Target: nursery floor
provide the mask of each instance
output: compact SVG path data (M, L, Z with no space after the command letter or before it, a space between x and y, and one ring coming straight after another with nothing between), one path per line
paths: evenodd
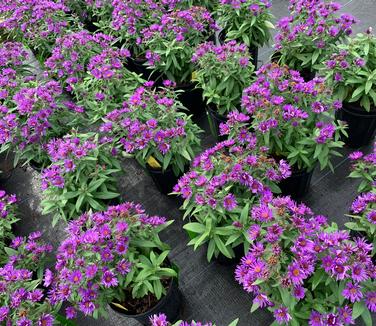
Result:
M172 246L171 258L180 268L180 287L184 300L183 310L181 315L183 319L210 320L216 322L218 326L225 326L235 318L240 317L239 326L249 325L267 326L274 320L267 311L260 310L250 315L251 297L245 293L235 281L233 275L234 267L218 265L215 261L209 264L206 260L205 247L196 252L186 246L188 239L182 228L182 214L179 210L179 202L174 198L169 198L160 194L154 185L150 177L132 160L124 160L125 175L118 178L123 200L142 203L149 213L161 215L176 221L161 237ZM348 178L349 170L349 162L346 157L353 150L343 149L343 158L338 158L335 162L335 172L315 170L311 191L303 200L318 214L326 215L330 220L337 222L341 226L348 220L344 215L355 197L358 182ZM60 224L52 229L50 217L41 215L40 205L40 180L39 173L29 168L25 169L18 168L14 170L12 176L0 186L10 193L15 193L21 200L20 207L22 215L22 221L17 229L17 233L24 235L36 230L45 231L44 238L56 245L63 236L64 225ZM356 32L363 31L369 26L376 27L376 0L339 0L344 6L343 11L351 13L361 21L358 25ZM139 325L135 321L121 317L110 311L110 320L95 320L81 316L78 321L78 326L99 325L103 326L114 325ZM273 0L273 12L277 18L287 14L288 0ZM271 48L260 49L260 60L259 65L267 61L271 53ZM208 133L203 142L206 148L212 144L213 140ZM207 128L205 116L199 121L202 127ZM372 149L369 146L363 149L368 152Z

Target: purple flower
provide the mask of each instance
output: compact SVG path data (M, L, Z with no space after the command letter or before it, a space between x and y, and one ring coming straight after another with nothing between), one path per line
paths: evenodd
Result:
M230 211L236 208L237 207L237 203L236 198L233 194L228 194L223 200L223 205L225 209Z
M76 310L72 307L67 307L65 310L66 318L69 319L73 319L75 318L77 314Z
M372 292L367 292L366 294L365 303L368 309L372 312L376 312L376 292L374 291Z
M345 298L349 300L353 303L359 301L363 298L363 295L361 291L361 287L357 284L351 283L353 282L348 282L342 292L342 294Z
M110 271L105 271L102 277L102 284L107 288L111 287L115 287L118 285L118 281L114 273Z
M283 324L287 324L292 318L290 314L288 312L288 308L286 307L281 306L281 307L275 310L274 310L273 314L278 324L282 325Z

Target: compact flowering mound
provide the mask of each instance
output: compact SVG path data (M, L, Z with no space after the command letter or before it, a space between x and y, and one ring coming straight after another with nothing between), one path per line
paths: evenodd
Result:
M34 50L39 52L43 56L47 55L56 38L75 25L75 19L68 15L69 8L65 6L62 1L44 0L32 0L28 1L16 0L4 0L0 6L0 15L2 19L0 22L0 29L5 29L12 39L23 40Z
M299 70L303 68L311 69L316 64L323 62L330 52L330 46L342 41L352 33L352 25L357 22L354 17L348 14L342 14L338 17L336 13L342 8L340 4L332 1L302 0L290 0L290 16L281 18L277 25L278 34L275 37L275 48L281 55L281 62L292 68Z
M1 259L5 254L4 247L6 247L8 243L7 242L14 237L13 235L12 228L15 223L19 221L18 217L16 216L16 212L17 208L16 205L17 199L15 195L8 195L4 190L0 190L0 247L0 253Z
M257 73L257 81L243 91L242 107L253 119L252 126L256 132L259 142L269 148L272 155L278 158L286 158L291 166L297 169L303 169L312 170L318 162L321 167L331 166L330 156L340 154L335 151L343 146L343 142L339 141L340 133L344 131L344 126L335 122L335 110L342 108L340 101L331 101L331 92L326 88L323 80L318 78L305 83L299 72L272 63L261 67ZM237 136L246 124L236 119L229 119L226 127L222 127L222 134L229 134L233 137Z
M214 326L216 325L211 322L199 322L193 321L189 322L183 321L178 321L175 323L171 323L167 320L167 316L165 314L161 313L161 314L151 316L150 318L150 322L151 326ZM228 325L231 326L236 326L238 322L238 318Z
M106 118L107 122L102 125L100 130L109 137L108 141L112 141L114 147L123 151L129 154L134 154L139 163L144 166L150 158L154 158L159 163L160 167L164 172L170 166L177 176L183 172L189 163L201 149L198 136L201 131L197 125L193 123L190 116L180 111L183 107L181 103L177 101L177 95L173 90L173 83L169 81L165 81L163 85L167 86L158 90L152 90L153 82L147 82L144 87L138 88L130 98L123 104L123 108L109 113Z
M50 296L52 302L68 301L73 305L66 310L67 318L73 318L78 310L85 314L95 316L102 315L106 316L106 308L107 304L114 302L124 306L124 310L130 313L134 313L127 304L134 298L140 298L147 297L160 299L166 292L165 281L177 276L176 272L170 268L167 259L168 249L166 245L160 241L158 233L170 224L162 217L146 215L140 204L124 203L117 206L111 206L105 212L91 213L86 213L70 223L66 230L67 236L58 249L56 268L57 274Z
M376 84L372 78L372 73L376 68L376 39L370 27L366 33L358 34L347 43L338 45L335 49L336 50L325 63L326 69L326 77L334 88L334 95L344 102L356 102L368 112L376 106Z
M73 85L73 92L76 96L78 104L85 107L90 120L94 122L104 117L109 112L117 107L144 82L138 75L129 71L126 67L127 59L130 55L129 51L125 49L106 48L99 54L91 57L87 66L87 73L82 81Z
M191 81L193 69L193 64L191 60L196 47L201 43L206 41L218 29L214 20L209 12L204 7L190 7L189 9L183 10L177 9L163 15L158 22L149 26L142 31L143 41L148 49L146 53L147 63L154 72L162 73L169 79L178 83L186 83Z
M43 208L43 214L54 213L53 222L54 226L59 219L69 220L82 213L91 209L96 211L104 209L109 200L119 197L116 185L116 180L113 174L121 171L120 163L110 154L107 144L98 142L98 136L91 133L83 134L76 134L74 133L61 139L54 139L49 142L47 146L47 150L49 157L53 164L42 171L42 181L43 199L41 204Z
M46 299L43 289L39 288L42 283L41 278L34 279L32 270L14 267L10 262L4 266L0 268L0 282L1 286L0 293L0 322L5 325L20 325L24 326L35 325L53 326L55 318L54 316L58 310ZM48 282L43 284L48 287Z
M26 63L29 58L29 54L21 43L17 42L7 42L0 44L0 107L7 98L11 99L16 92L18 91L24 81L32 78L29 71Z
M271 38L270 28L275 28L271 22L274 18L271 12L271 1L267 0L220 0L217 12L219 25L223 28L226 35L226 40L237 40L245 44L249 47L261 47L267 44Z
M230 258L234 257L233 247L242 246L247 249L249 244L245 231L249 226L248 212L251 206L257 203L260 198L273 196L271 190L278 192L277 183L290 175L290 168L282 159L279 164L265 154L265 149L258 149L255 136L244 131L237 141L233 140L224 141L207 150L194 160L192 169L182 177L174 188L174 193L179 194L185 201L182 207L185 211L184 218L188 216L193 220L184 226L185 230L189 231L192 239L189 243L196 249L204 243L208 243L207 257L210 262L213 256L217 257L220 253Z
M5 42L0 45L0 61L1 77L7 69L11 69L16 71L18 73L23 73L25 69L25 63L29 58L29 54L25 48L22 43L16 42Z
M92 34L85 30L81 30L81 31L69 33L61 37L56 39L55 45L52 51L52 55L44 62L49 76L58 80L67 91L71 92L74 85L82 81L83 77L86 75L87 67L92 57L101 53L105 49L109 48L113 39L111 36L101 33Z
M113 0L112 2L113 10L110 22L102 18L99 24L101 29L116 37L128 47L131 49L133 58L137 58L145 56L146 47L143 38L142 30L153 24L158 23L162 15L174 9L176 5L180 0L166 0L162 1L150 0L143 0L139 1L129 0Z
M213 42L209 42L199 45L194 54L192 60L196 67L194 76L194 80L198 82L198 86L203 89L203 95L206 99L206 103L210 105L214 105L219 114L224 115L234 108L240 107L241 98L243 89L251 83L254 69L249 52L245 44L239 44L234 41L230 41L220 46L215 46Z
M368 191L375 188L376 184L376 143L374 143L373 151L369 154L365 155L360 151L357 151L350 154L349 157L352 162L350 177L355 178L360 178L362 181L357 191L361 192Z
M360 234L367 237L370 242L373 242L374 248L375 248L376 242L375 238L376 232L376 189L374 186L371 192L364 193L358 196L352 204L351 212L354 215L350 215L352 221L345 224L348 229L352 230L356 234ZM373 256L375 251L374 249Z
M268 198L253 208L250 216L254 223L249 229L249 237L253 242L252 247L236 269L236 278L246 291L255 294L252 310L266 307L273 312L277 324L304 325L308 324L313 326L326 325L350 325L360 316L368 323L371 319L370 311L376 311L375 298L376 294L375 267L371 260L372 245L360 238L351 241L347 231L338 231L335 225L328 227L325 216L313 216L312 211L303 204L297 204L287 197L273 199Z
M64 102L62 98L62 90L58 82L52 81L47 82L34 82L22 83L20 89L16 92L12 98L6 98L0 108L1 112L0 121L2 128L0 132L0 137L1 151L14 150L16 154L14 163L16 166L18 162L26 163L32 161L43 166L48 163L48 158L45 152L45 146L49 140L65 133L73 126L79 126L82 121L81 114L83 109L70 102Z
M20 269L28 269L35 272L42 271L45 264L47 260L48 254L51 253L53 248L51 244L46 243L42 238L42 234L39 230L30 234L26 237L15 237L12 241L9 248L6 248L5 250L9 256L7 262L11 263L15 268Z

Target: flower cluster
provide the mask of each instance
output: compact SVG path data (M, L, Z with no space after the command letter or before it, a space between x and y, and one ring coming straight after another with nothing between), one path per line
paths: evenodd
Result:
M208 103L216 106L218 113L223 115L229 111L240 106L240 103L243 89L251 83L254 67L251 61L249 52L245 44L239 44L234 41L230 41L220 46L215 46L213 42L209 42L199 45L194 54L192 60L196 67L194 80L198 82L198 86L203 89L203 95Z
M124 102L122 109L115 110L107 115L106 122L102 125L100 130L107 135L112 141L116 148L120 148L128 154L135 154L136 159L143 165L152 157L157 160L164 171L170 166L176 175L185 171L185 167L198 152L200 149L200 142L198 135L201 131L197 125L192 122L191 117L179 110L183 108L181 103L177 101L177 96L171 87L162 88L153 91L151 82L147 82L144 87L139 87L133 94L128 101ZM171 81L164 81L165 86L172 86Z
M376 143L374 143L373 150L370 154L365 155L362 151L357 151L350 154L349 157L352 162L350 177L355 178L360 178L362 182L359 186L358 190L359 192L370 191L371 189L375 189L376 185Z
M326 78L331 83L334 88L334 95L342 101L347 102L356 102L367 111L376 106L376 83L373 77L372 73L376 68L376 39L370 28L366 33L358 34L347 43L338 45L335 49L335 53L332 54L325 63Z
M184 217L190 216L196 221L187 224L183 227L194 234L194 238L190 243L196 248L204 242L209 242L208 261L213 255L218 256L220 252L228 257L234 257L233 247L244 244L247 249L248 241L243 231L249 227L248 210L260 198L272 196L272 190L278 193L279 189L275 184L290 175L290 167L282 160L278 164L264 152L268 149L258 149L256 136L244 130L238 140L224 141L207 150L194 160L192 169L182 177L174 188L174 192L180 195L185 201L183 207L185 211Z
M317 78L308 82L304 81L298 72L272 63L261 67L257 73L257 80L243 91L242 108L253 118L252 127L256 130L260 143L268 147L273 155L277 157L287 158L290 165L300 169L313 169L319 161L321 168L331 164L329 159L331 155L336 154L335 149L342 147L343 143L339 141L339 137L345 126L335 123L335 111L342 107L340 101L331 101L331 94L322 79ZM239 122L239 118L228 120L227 128L222 128L222 133L236 137L244 127L244 122Z
M18 268L9 263L0 268L0 322L4 324L13 325L39 325L52 326L54 322L56 310L46 298L43 290L41 287L42 279L33 279L33 270Z
M121 104L124 99L129 97L136 88L144 82L139 76L129 71L126 67L127 59L130 55L129 51L125 49L119 49L108 47L99 54L92 56L89 61L87 67L87 74L83 76L83 81L76 83L72 86L78 104L83 106L87 109L87 113L91 121L97 121Z
M9 248L5 249L9 255L8 260L16 269L21 269L25 268L34 271L38 271L39 269L43 269L47 259L47 255L52 252L52 245L44 242L42 238L42 234L39 230L30 234L26 237L15 237L12 241Z
M79 214L90 209L101 210L106 206L104 201L118 197L119 195L116 191L116 180L112 174L120 171L121 169L118 161L112 157L107 148L106 144L100 144L98 140L98 136L90 133L86 134L75 134L65 135L63 139L54 139L49 142L46 149L53 164L42 171L42 189L44 193L44 198L41 204L44 209L43 214L54 213L53 225L60 219L70 219Z
M0 27L8 31L15 39L22 40L26 40L27 44L35 50L40 51L42 55L46 55L50 46L54 44L56 37L64 33L70 25L74 25L74 19L72 19L66 14L69 10L62 1L42 0L33 0L29 1L15 0L4 0L0 6L0 14L3 19L0 23Z
M163 278L173 277L176 275L172 270L162 267L166 262L168 250L159 256L153 251L166 250L165 245L159 240L158 233L169 224L164 217L148 216L139 204L129 203L124 203L117 206L110 206L105 212L86 213L70 223L66 230L68 236L59 246L56 265L56 278L49 296L51 302L69 301L72 306L67 308L66 312L68 318L73 318L78 310L87 315L105 314L107 304L116 301L121 305L129 297L142 297L152 290L143 283L149 281L153 290L159 288L160 292L153 293L159 298L166 293L161 282ZM151 263L147 268L142 264L151 258ZM139 278L140 273L145 276Z
M193 321L189 322L183 321L177 321L177 322L173 324L169 322L166 315L162 313L159 313L161 314L151 316L150 318L150 322L151 326L214 326L216 325L211 322L199 322ZM237 325L238 319L234 321L228 326L235 326Z
M313 65L324 61L330 51L329 47L352 33L352 25L356 22L355 18L348 14L335 15L339 10L341 5L335 2L320 1L312 0L291 0L290 12L290 16L281 18L277 25L278 33L275 37L275 48L281 55L281 62L288 64L291 68L300 69L304 68L311 69Z
M101 33L92 34L85 30L68 34L56 39L55 45L52 51L52 55L46 60L45 64L49 76L58 79L67 91L72 91L72 86L82 81L87 69L87 65L89 64L91 57L100 54L103 50L108 48L113 40L111 36Z
M374 303L375 289L374 273L375 267L371 260L372 245L368 244L364 239L358 238L352 241L346 231L338 231L333 225L329 227L324 216L314 216L311 210L303 204L297 204L287 197L264 200L260 205L253 208L250 217L255 223L249 228L249 236L253 243L249 252L242 260L236 270L236 278L246 291L255 294L252 310L267 307L272 310L277 324L288 324L291 319L300 324L304 324L306 319L310 320L310 325L329 325L331 320L336 320L342 324L352 324L359 315L352 314L353 309L358 309L358 305L363 302L370 311L375 311L376 307Z
M2 70L8 68L13 69L17 69L25 65L25 61L29 58L29 53L24 47L22 43L16 42L6 42L0 45L0 66Z
M218 29L214 20L209 12L204 7L190 7L189 9L183 10L177 9L163 15L158 22L149 26L142 31L143 40L147 48L146 57L148 60L148 65L156 72L165 74L167 78L178 83L190 82L193 69L193 64L191 61L195 48L201 43L205 41Z
M145 55L145 47L143 41L142 31L146 28L153 24L158 23L162 15L174 9L179 0L169 0L161 1L151 0L131 1L115 0L111 2L113 7L112 18L110 25L112 29L109 33L119 37L132 51L133 58L136 58Z
M16 214L16 205L17 199L15 195L9 195L4 191L0 189L0 232L1 236L0 241L0 254L3 255L4 248L9 240L13 238L13 234L12 229L13 225L19 220Z
M219 24L223 29L226 35L226 40L237 40L244 43L249 47L261 47L268 43L271 38L270 28L275 28L271 22L274 18L271 12L271 1L267 0L220 0L217 12L218 12L218 20Z
M1 108L2 115L0 119L1 130L0 135L0 141L3 151L12 148L18 153L15 158L15 165L19 160L27 162L33 160L43 165L48 161L44 152L46 143L52 138L60 135L68 131L70 126L80 124L81 118L77 113L83 110L69 102L62 101L62 90L58 82L52 81L48 82L37 82L23 83L21 88L15 93L12 99L7 98Z

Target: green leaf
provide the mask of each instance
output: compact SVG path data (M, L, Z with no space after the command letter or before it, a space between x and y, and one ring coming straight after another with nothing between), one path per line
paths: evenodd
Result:
M256 311L260 306L259 303L253 303L252 308L251 306L251 311L250 312L252 313Z
M366 308L362 302L355 302L353 306L353 311L352 316L354 320L356 319L363 314L364 310L366 310Z
M206 230L205 226L201 224L196 222L191 222L193 223L189 223L183 226L183 229L199 234L204 233Z
M369 310L367 309L365 309L361 315L362 318L366 326L372 326L373 324L372 317Z

